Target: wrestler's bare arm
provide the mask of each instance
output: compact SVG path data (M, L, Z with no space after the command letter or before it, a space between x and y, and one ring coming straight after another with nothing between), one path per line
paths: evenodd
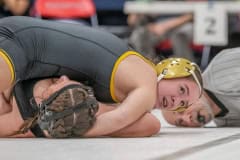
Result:
M161 128L160 122L154 115L149 112L145 114L137 120L128 126L124 128L110 134L105 136L116 137L144 137L151 136L158 133L160 130L160 126ZM112 111L112 110L116 109L117 105L111 105L99 103L99 109L97 113L97 117L98 116L106 112Z
M160 128L161 126L160 122L154 115L150 113L146 113L136 121L128 126L124 128L112 133L106 136L115 137L148 137L156 134L160 132Z
M10 68L11 64L9 60L6 57L5 53L3 53L0 49L0 92L2 92L7 89L10 88L13 82L12 82L14 77L13 76Z
M120 64L116 73L115 80L115 94L118 100L121 101L120 105L115 110L107 112L97 117L97 120L93 127L86 133L86 136L91 137L106 135L113 133L128 126L137 120L152 109L154 105L156 97L156 84L157 86L156 74L153 68L148 64L141 59L135 56L130 56Z

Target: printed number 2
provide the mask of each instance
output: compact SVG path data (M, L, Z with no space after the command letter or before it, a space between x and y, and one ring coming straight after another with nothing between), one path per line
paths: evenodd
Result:
M216 23L216 19L215 19L211 17L208 17L204 20L206 20L207 26L206 30L206 34L210 34L211 35L216 33L216 31L214 30Z

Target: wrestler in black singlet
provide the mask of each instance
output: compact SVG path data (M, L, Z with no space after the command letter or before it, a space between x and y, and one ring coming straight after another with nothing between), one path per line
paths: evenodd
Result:
M14 81L18 81L38 78L57 77L63 75L67 75L70 79L82 82L87 82L89 86L93 87L97 100L104 102L111 102L116 101L111 82L114 75L114 71L117 67L117 61L120 61L129 55L135 54L141 57L138 53L131 51L127 44L112 34L76 24L70 24L37 19L28 17L15 16L15 17L4 18L0 20L0 51L14 64L9 66L13 69Z
M67 75L70 79L85 83L93 88L97 100L103 102L116 102L117 100L114 94L113 83L114 74L117 69L118 65L123 59L129 55L136 55L146 60L140 55L137 52L131 51L127 44L112 34L76 24L72 24L43 20L27 17L16 16L14 17L8 17L0 20L0 55L5 59L11 70L13 85L15 82L14 94L23 119L26 119L33 116L37 110L30 105L30 100L33 95L32 90L36 80L32 80L53 77L58 77L62 75ZM41 130L37 124L32 130L36 136L43 136Z

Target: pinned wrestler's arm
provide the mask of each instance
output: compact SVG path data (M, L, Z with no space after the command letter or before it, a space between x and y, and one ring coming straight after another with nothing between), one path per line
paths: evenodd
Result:
M106 136L115 137L146 137L151 136L155 134L159 133L161 125L160 122L152 113L148 112L142 116L137 120L131 124L124 128L112 133ZM108 105L101 103L99 103L99 109L96 115L97 117L102 114L116 109L117 105Z

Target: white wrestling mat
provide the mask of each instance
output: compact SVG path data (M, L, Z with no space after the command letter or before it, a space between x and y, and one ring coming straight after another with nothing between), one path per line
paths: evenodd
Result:
M3 160L212 160L238 160L240 156L240 128L216 128L212 127L204 128L176 128L164 124L160 134L153 137L143 138L103 138L81 139L0 139L0 159Z

